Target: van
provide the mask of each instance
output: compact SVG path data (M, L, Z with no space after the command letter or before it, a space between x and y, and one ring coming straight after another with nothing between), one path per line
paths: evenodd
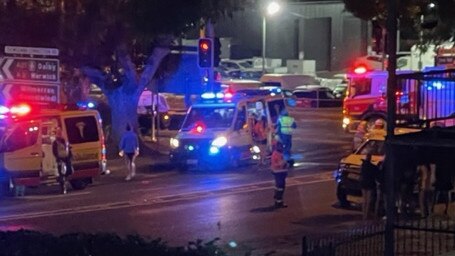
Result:
M73 189L83 189L96 178L106 171L106 152L101 118L96 110L43 110L38 113L31 113L19 118L4 118L0 124L0 180L3 188L13 188L17 186L37 186L43 183L54 182L58 174L56 160L52 152L53 134L58 127L62 129L62 136L69 142L73 156L72 162L74 169L73 174L68 178Z
M176 136L170 139L171 150L170 155L170 163L183 170L193 167L201 169L223 169L229 167L235 167L243 163L253 162L260 159L260 150L253 140L253 125L256 117L262 117L270 129L267 138L267 148L271 150L273 128L277 121L279 114L286 108L285 99L281 94L254 95L236 94L232 95L219 93L204 93L200 101L191 106L179 131Z
M264 74L260 80L265 86L270 86L279 87L286 90L294 90L297 86L308 85L319 85L320 81L316 77L308 75L292 74Z

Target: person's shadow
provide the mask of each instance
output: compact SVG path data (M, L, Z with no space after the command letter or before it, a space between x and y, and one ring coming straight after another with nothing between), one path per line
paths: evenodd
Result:
M272 212L276 210L276 208L272 205L273 206L261 207L255 208L250 210L250 212L255 213Z

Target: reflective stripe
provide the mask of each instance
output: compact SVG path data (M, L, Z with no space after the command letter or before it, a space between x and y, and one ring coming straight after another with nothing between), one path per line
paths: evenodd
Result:
M283 134L288 134L288 135L292 134L293 129L292 126L294 122L294 118L293 118L289 116L281 116L279 119L279 120L281 127L280 132Z

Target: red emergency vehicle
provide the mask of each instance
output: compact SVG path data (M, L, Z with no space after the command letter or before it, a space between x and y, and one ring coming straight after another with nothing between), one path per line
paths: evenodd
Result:
M379 119L382 119L385 124L387 107L386 102L386 97L387 79L388 75L387 71L368 70L366 66L360 65L348 74L348 85L347 94L343 102L343 117L342 126L347 131L354 131L360 121L367 121L367 129L373 126L374 122ZM406 109L413 108L415 104L414 96L415 92L413 88L408 88L405 90L397 90L396 94L397 98L397 105L402 106L406 106ZM408 73L412 71L397 71L400 73Z

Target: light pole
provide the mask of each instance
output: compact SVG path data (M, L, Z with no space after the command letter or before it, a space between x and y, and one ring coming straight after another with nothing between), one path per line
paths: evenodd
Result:
M263 22L262 27L263 31L262 32L262 72L264 75L265 71L265 65L266 45L266 16L272 16L279 12L281 8L281 6L276 2L270 2L266 7L265 13L263 15L262 24Z

